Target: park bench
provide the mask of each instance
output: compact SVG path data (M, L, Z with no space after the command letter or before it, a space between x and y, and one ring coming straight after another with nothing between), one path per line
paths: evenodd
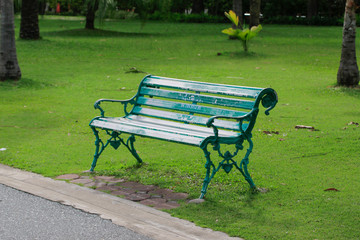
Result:
M240 171L252 188L257 189L248 171L249 156L253 147L252 136L251 132L254 126L261 101L267 116L270 110L276 106L278 100L276 92L270 88L260 88L229 85L192 81L147 75L142 81L135 96L128 100L101 99L95 102L94 109L99 109L101 115L91 120L90 125L96 138L95 143L96 149L90 171L94 171L99 156L109 144L116 149L121 145L125 146L140 164L142 160L134 148L135 136L146 137L199 147L203 150L206 160L205 168L206 172L201 192L200 198L204 197L209 183L216 173L222 168L227 174L234 168ZM121 117L111 117L105 116L105 111L99 105L104 102L122 103L125 114ZM244 141L248 141L248 148L243 159L239 162L233 159L243 147ZM220 155L220 161L216 165L210 157L209 144ZM221 152L221 145L234 145L234 151ZM99 130L104 130L108 139L105 144L99 137ZM126 133L129 137L125 140L122 136Z

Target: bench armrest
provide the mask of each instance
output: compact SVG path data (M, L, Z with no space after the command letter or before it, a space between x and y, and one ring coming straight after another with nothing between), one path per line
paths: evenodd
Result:
M124 111L127 116L129 114L126 109L128 104L134 104L135 102L134 97L132 98L127 100L123 100L105 99L100 99L95 102L94 107L95 109L99 109L101 113L101 117L104 117L105 113L105 112L100 106L101 102L111 102L122 103L120 104L124 105Z
M243 116L238 117L222 116L213 116L208 119L207 124L206 122L207 127L212 127L214 131L215 136L217 137L218 135L218 131L217 127L213 124L216 118L217 119L221 118L226 119L233 119L239 121L240 127L240 129L239 129L241 133L245 134L245 132L242 127L242 124L244 120L250 120L255 117L256 117L257 113L258 113L258 109L253 109L252 111ZM254 115L255 113L255 116Z

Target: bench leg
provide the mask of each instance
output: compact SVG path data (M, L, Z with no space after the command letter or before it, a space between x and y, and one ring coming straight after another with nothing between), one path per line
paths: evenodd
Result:
M249 148L248 148L245 156L242 160L240 164L240 167L236 165L235 165L236 167L242 174L245 178L245 179L249 184L252 189L256 189L256 187L248 171L247 166L249 162L249 156L252 151L253 145L253 143L251 139L249 138L247 139L249 143Z
M202 188L200 197L198 198L203 199L206 193L208 185L215 174L216 173L215 166L211 160L210 157L210 152L208 152L207 148L205 148L203 149L205 156L205 157L207 161L205 165L206 170L206 174L205 179L204 179ZM212 168L212 172L211 172L211 168ZM210 171L211 173L211 175L210 176Z
M134 134L133 136L132 134L128 139L126 143L125 144L121 138L120 139L125 146L127 147L131 154L135 157L139 164L141 164L143 162L141 158L139 156L134 146L135 138Z
M205 176L201 192L200 199L203 199L206 193L208 185L216 173L222 168L228 174L232 169L234 167L239 170L249 184L252 189L257 189L248 171L247 166L249 162L249 156L252 151L253 143L251 139L247 137L249 143L249 147L246 152L245 156L239 164L235 161L233 159L238 153L239 150L243 149L242 144L243 140L238 144L236 144L236 150L233 154L228 151L224 153L226 154L221 153L220 148L220 143L210 143L214 146L214 150L217 150L219 155L223 159L216 168L210 157L210 153L207 149L207 145L203 149L205 154L206 162L205 166L206 170L206 176Z
M110 132L111 131L107 131L107 134L111 136L107 141L105 145L99 136L99 132L94 128L96 127L91 127L96 138L95 141L95 152L92 164L90 169L89 172L93 172L99 157L104 150L109 144L115 149L117 149L122 143L129 150L131 154L135 157L139 164L141 164L142 160L137 153L134 146L135 139L134 135L132 135L128 138L126 142L121 138L119 137L119 133L114 131Z
M108 143L105 145L99 137L98 131L93 127L91 127L95 136L95 152L92 164L91 163L91 167L89 171L92 172L94 171L94 169L96 166L97 161L100 155L103 151L107 145ZM101 144L101 149L100 147Z

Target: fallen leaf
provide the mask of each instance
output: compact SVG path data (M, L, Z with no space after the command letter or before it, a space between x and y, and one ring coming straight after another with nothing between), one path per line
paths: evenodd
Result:
M312 126L298 125L296 125L295 128L298 129L309 129L314 130L316 129Z
M266 131L266 130L262 132L265 134L270 135L274 134L278 135L279 133L279 131Z
M329 188L327 189L323 190L325 191L340 191L338 189L334 188Z
M136 67L132 67L127 71L124 73L146 73L142 71L137 69Z
M281 138L280 137L279 141L285 141L285 139Z

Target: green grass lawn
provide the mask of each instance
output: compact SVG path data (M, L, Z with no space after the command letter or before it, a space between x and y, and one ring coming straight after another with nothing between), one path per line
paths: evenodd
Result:
M147 73L163 76L201 81L261 87L273 87L279 94L279 103L269 116L260 113L253 132L254 150L250 157L249 170L257 187L269 188L269 192L262 194L251 194L247 183L239 173L234 171L229 174L219 172L209 186L205 203L198 205L183 203L181 207L170 211L172 215L192 221L201 226L205 226L247 239L360 239L360 164L359 153L360 127L349 122L360 122L360 89L334 88L341 50L342 27L318 27L265 25L262 32L250 42L250 54L244 54L240 42L228 40L220 31L230 24L187 24L148 22L144 25L137 21L106 22L102 30L88 31L83 29L85 23L80 19L65 20L44 18L40 20L42 41L17 41L18 58L23 77L18 83L6 82L0 83L0 148L7 148L0 152L0 163L5 164L51 177L67 173L79 173L90 168L94 149L94 137L88 125L89 121L100 113L93 109L93 103L100 98L128 99L136 93L138 84ZM205 172L203 152L198 148L137 137L136 146L145 163L141 168L136 168L136 161L125 148L106 149L98 161L97 174L109 174L189 193L191 198L198 198ZM295 125L313 125L318 131L296 130ZM127 73L132 67L145 73ZM279 134L266 135L262 131L278 131ZM123 114L117 109L113 109L113 115ZM335 188L340 191L323 191L329 188ZM18 19L15 30L19 30Z

